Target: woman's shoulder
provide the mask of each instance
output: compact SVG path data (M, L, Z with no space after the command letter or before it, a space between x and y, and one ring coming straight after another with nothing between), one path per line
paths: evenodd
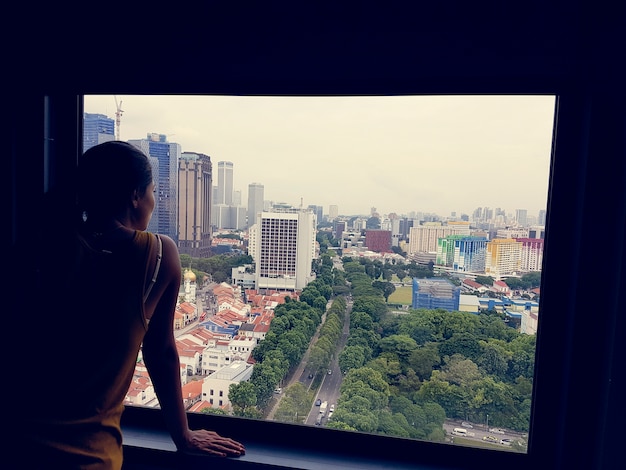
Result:
M164 249L166 249L169 251L174 250L178 255L178 248L176 242L170 237L166 235L162 234L158 234L153 232L149 232L145 231L146 232L138 232L138 237L149 237L155 240L160 240Z
M177 267L180 271L180 257L177 244L172 238L166 235L149 232L143 232L148 236L153 237L161 242L161 250L162 262L167 265L169 270Z

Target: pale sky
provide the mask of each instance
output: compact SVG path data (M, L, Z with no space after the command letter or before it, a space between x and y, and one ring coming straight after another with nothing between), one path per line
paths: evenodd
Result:
M380 214L419 212L435 213L444 217L452 212L470 214L478 207L502 208L508 214L524 208L533 216L546 207L555 98L550 96L432 96L328 97L291 97L90 95L85 97L85 111L115 117L117 97L123 111L120 128L120 140L143 139L150 133L165 134L170 142L180 143L182 152L204 153L212 158L215 185L217 181L217 161L229 161L234 163L234 188L242 192L242 205L247 206L248 185L254 182L264 184L265 199L295 205L322 205L324 214L328 214L329 205L337 205L341 215L368 215L374 206Z

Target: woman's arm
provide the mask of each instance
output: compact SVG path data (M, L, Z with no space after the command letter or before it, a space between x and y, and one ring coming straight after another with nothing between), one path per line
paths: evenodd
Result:
M142 349L144 360L152 381L171 436L178 450L185 452L202 452L222 456L236 456L245 454L244 446L236 441L222 437L215 432L204 430L190 430L183 402L180 373L180 363L173 330L174 313L181 283L181 265L177 247L170 238L162 236L163 244L163 257L159 277L146 304L147 312L153 311Z

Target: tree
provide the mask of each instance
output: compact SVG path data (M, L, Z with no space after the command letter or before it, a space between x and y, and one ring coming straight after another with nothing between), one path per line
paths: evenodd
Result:
M431 342L413 350L408 360L409 365L422 380L426 380L429 379L435 367L441 363L441 359L439 353L437 343Z
M503 347L505 346L494 341L485 342L481 342L482 352L478 360L479 365L489 374L495 375L501 380L505 379L512 353Z
M375 288L380 290L385 299L385 302L388 302L388 299L390 295L394 293L396 289L394 285L390 282L377 281L373 281L372 286Z
M475 281L476 282L480 284L488 287L492 286L494 282L494 278L487 276L476 276Z
M231 384L229 387L229 400L233 407L233 413L237 416L249 416L248 412L250 408L254 408L257 403L257 397L254 385L250 381L245 381L237 384Z
M396 382L402 371L401 363L396 355L388 353L379 356L367 363L367 367L371 368L379 372L388 384Z
M360 297L355 299L353 305L353 311L360 311L365 312L369 314L373 321L378 322L382 316L387 311L387 307L382 297L376 296L367 296L365 297Z
M451 356L455 354L460 354L469 359L476 361L483 351L479 342L474 335L466 333L457 333L450 338L439 345L439 352L441 356Z
M358 368L363 366L365 362L365 348L360 345L347 345L340 354L338 361L340 369L343 374L350 370Z
M383 376L380 372L369 367L364 367L357 369L351 370L346 376L341 386L342 400L355 395L367 399L371 405L371 409L380 409L388 405L389 386Z
M303 384L297 382L290 386L285 390L279 406L274 417L277 421L303 423L309 411L313 397L311 392L307 390Z
M412 432L409 430L410 426L405 416L400 413L395 413L393 414L386 410L380 410L378 417L378 427L377 431L378 433L392 436L408 438L412 437Z
M459 354L456 354L450 357L446 356L447 358L446 364L442 368L441 376L443 380L447 380L449 383L464 387L468 387L473 382L480 379L482 375L477 366L473 361Z
M380 340L379 345L381 351L395 354L406 364L411 353L418 348L418 344L409 335L391 335Z
M522 275L521 278L525 289L530 289L540 287L541 281L541 272L530 272Z

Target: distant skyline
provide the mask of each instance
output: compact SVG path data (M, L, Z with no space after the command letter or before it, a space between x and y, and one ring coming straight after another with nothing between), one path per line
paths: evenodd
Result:
M368 215L374 206L379 214L419 212L432 213L445 217L453 213L470 215L478 207L500 208L513 215L516 209L526 209L531 217L546 208L555 99L551 96L433 96L315 97L182 96L115 95L122 108L120 140L143 139L150 133L165 134L168 141L180 144L182 152L197 152L210 156L213 164L215 185L218 161L231 161L234 165L234 189L241 192L243 205L247 202L248 185L253 182L265 185L265 199L300 206L319 205L327 216L330 205L338 205L340 215ZM85 112L103 114L115 120L116 102L113 95L87 95L85 99Z

